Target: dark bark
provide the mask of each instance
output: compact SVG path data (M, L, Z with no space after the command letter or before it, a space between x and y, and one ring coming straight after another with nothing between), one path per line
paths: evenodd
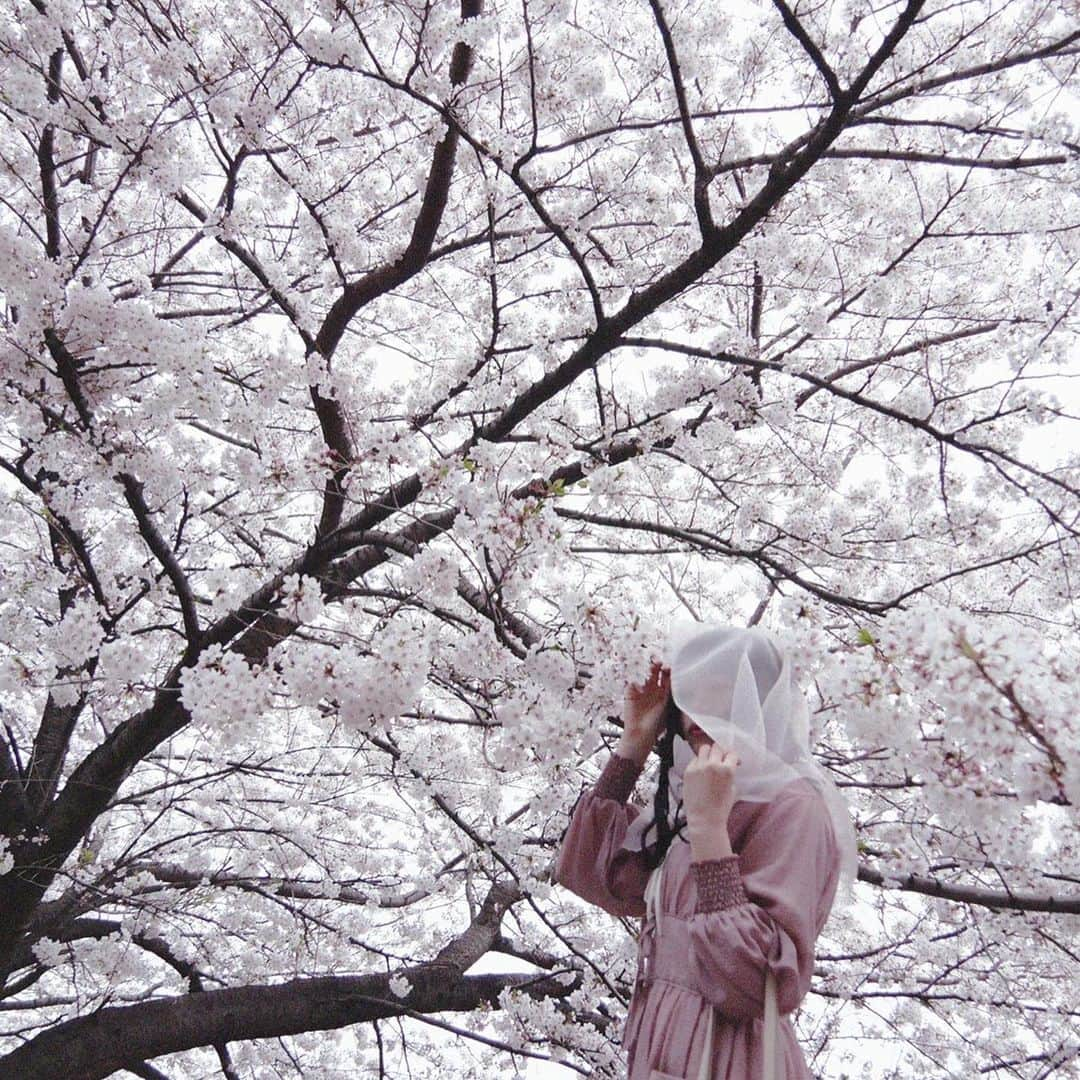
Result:
M564 983L556 976L508 975L465 976L463 972L500 942L502 916L523 895L513 883L494 883L468 927L444 947L432 961L399 970L413 987L404 1000L391 992L388 973L333 977L298 978L284 983L195 992L185 996L101 1010L46 1030L0 1060L0 1080L44 1080L64 1075L93 1080L123 1068L130 1069L158 1056L204 1046L223 1047L231 1041L284 1036L408 1014L470 1011L484 1005L496 1005L502 989L516 986L535 997L564 997L580 985L577 976ZM165 941L148 937L139 943L191 979L196 969L178 963ZM69 936L91 936L111 932L113 924L104 920L84 920Z
M535 997L562 997L574 991L578 980L564 987L556 976L506 975L464 976L451 965L427 964L401 970L414 989L402 1000L390 991L386 974L345 977L302 978L275 985L216 990L128 1006L107 1008L49 1029L0 1060L0 1080L56 1080L60 1075L95 1080L161 1055L241 1040L268 1038L331 1029L408 1013L467 1012L484 1005L497 1006L499 993L506 987L523 986Z
M326 316L313 347L330 362L348 324L361 308L375 299L399 287L418 273L427 265L448 200L460 139L455 127L449 126L434 150L420 207L406 250L398 260L367 275L358 282L345 288ZM317 540L332 532L340 523L345 505L343 485L354 456L342 407L338 399L326 397L313 385L309 391L334 468L324 490L322 511L315 533ZM460 42L454 47L450 67L450 85L456 89L465 83L472 68L474 56L471 47ZM462 20L478 16L482 10L482 0L461 0Z
M1080 914L1080 895L1051 895L988 889L939 881L935 879L911 874L893 883L892 887L902 890L997 910L1036 911L1058 914ZM885 875L879 871L865 866L859 866L858 879L876 885L886 885Z
M925 0L909 0L900 16L853 84L835 100L834 105L798 153L787 164L775 164L762 188L727 225L708 234L699 249L648 287L632 294L621 310L605 320L567 360L512 400L498 416L479 429L457 452L464 455L476 442L502 440L533 412L571 384L621 343L624 334L713 269L775 208L836 139L859 96L915 20ZM5 913L0 928L0 967L7 958L50 881L139 760L186 723L186 714L179 704L180 667L196 658L190 653L178 662L150 708L123 723L77 768L45 819L46 842L15 854L21 869L0 880L0 909ZM203 633L202 644L230 642L273 608L285 573L317 574L344 551L334 543L347 547L342 538L371 530L418 497L423 485L414 475L388 489L330 535L319 538L293 566L271 579L240 609ZM338 313L342 330L347 322L347 306ZM451 119L449 127L461 134Z

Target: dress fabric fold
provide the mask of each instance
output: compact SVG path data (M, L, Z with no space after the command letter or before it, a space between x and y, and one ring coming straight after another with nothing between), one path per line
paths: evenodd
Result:
M699 1075L709 1024L713 1024L711 1080L757 1080L762 1074L764 1048L763 1019L766 969L774 974L779 1012L776 1080L812 1080L789 1018L809 990L816 938L827 919L838 884L840 859L827 806L814 785L801 778L784 787L770 802L736 801L727 824L734 856L694 863L688 843L676 835L666 857L657 907L661 934L646 914L645 891L651 871L644 853L622 847L628 826L643 810L628 800L641 768L633 762L613 754L595 786L584 792L574 810L558 856L555 880L608 913L641 918L637 972L623 1035L628 1061L628 1080L655 1080L659 1077L695 1078Z

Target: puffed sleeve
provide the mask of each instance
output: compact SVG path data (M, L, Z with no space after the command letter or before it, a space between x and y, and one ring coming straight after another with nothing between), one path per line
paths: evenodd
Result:
M615 915L641 916L645 914L644 892L650 871L643 853L626 850L621 847L629 825L641 811L640 807L626 802L643 767L614 753L591 790L585 790L575 807L559 852L554 875L556 881L586 900Z
M766 966L772 970L776 981L778 1008L781 1013L793 1012L808 992L813 967L815 940L828 916L838 883L839 857L826 804L810 785L795 785L775 798L752 824L736 856L690 863L697 890L696 908L690 923L691 969L701 992L725 1017L737 1021L763 1016Z

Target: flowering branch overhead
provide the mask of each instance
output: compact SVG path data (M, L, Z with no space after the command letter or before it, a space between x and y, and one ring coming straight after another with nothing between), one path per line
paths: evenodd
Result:
M156 7L19 0L0 22L0 321L3 327L0 684L0 1076L223 1073L236 1076L411 1068L452 1075L498 1071L519 1055L555 1059L585 1076L621 1072L620 1024L632 986L633 926L586 913L550 876L567 815L621 733L612 706L681 616L764 626L785 640L813 707L813 744L851 804L861 845L856 908L831 922L798 1033L823 1071L856 1072L859 1046L889 1045L898 1078L1007 1068L1026 1080L1058 1061L1076 958L1062 943L1080 879L1070 815L1080 796L1075 592L1080 474L1071 360L1076 347L1079 134L1066 104L1080 32L1063 10L908 0L884 9L652 0L645 6L464 0L455 5L270 0L230 7L189 0ZM515 973L474 973L514 957Z

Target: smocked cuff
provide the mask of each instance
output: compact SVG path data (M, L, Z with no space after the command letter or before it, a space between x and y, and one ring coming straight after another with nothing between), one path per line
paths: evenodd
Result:
M737 856L733 855L723 858L691 862L691 869L695 879L697 894L696 913L704 913L733 907L748 900L741 878Z
M629 799L638 777L643 770L642 766L613 752L593 789L595 797L613 799L624 804Z

